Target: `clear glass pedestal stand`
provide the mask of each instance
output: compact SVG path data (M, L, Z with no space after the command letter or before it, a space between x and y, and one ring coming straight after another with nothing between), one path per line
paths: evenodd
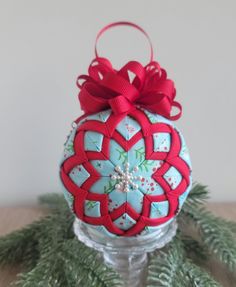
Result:
M105 264L118 272L121 276L124 282L124 287L143 287L144 281L146 276L147 258L147 253L163 247L175 236L177 228L177 224L175 220L161 227L157 230L155 232L140 236L132 237L109 237L96 229L84 223L80 220L76 218L74 222L74 231L78 239L87 246L101 252L103 256Z

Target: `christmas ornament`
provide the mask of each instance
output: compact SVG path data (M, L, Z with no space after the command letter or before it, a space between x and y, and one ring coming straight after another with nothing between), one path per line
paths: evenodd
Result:
M130 61L118 70L114 68L108 59L99 57L96 50L96 57L89 66L88 75L79 76L77 83L80 89L79 96L80 105L85 114L73 123L73 128L66 143L60 169L60 176L63 186L64 194L68 202L78 219L108 236L128 236L145 235L156 231L172 221L179 212L191 188L191 166L189 154L183 137L179 130L171 122L180 118L182 110L181 105L175 101L176 92L173 81L168 79L166 71L152 58L153 53L151 45L151 60L145 67L136 61ZM105 27L98 35L97 40L106 29L117 25L130 25L140 30L147 35L139 26L126 22L118 22ZM178 114L172 115L172 107L178 108Z

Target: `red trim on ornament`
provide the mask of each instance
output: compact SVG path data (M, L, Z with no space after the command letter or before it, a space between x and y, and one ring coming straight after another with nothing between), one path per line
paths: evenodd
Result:
M130 140L126 140L118 131L115 131L111 139L112 139L119 143L119 144L126 152L131 149L133 145L135 145L138 141L142 139L143 137L141 132L137 132Z
M109 213L108 206L108 195L106 194L98 194L90 192L89 192L86 199L88 200L95 201L99 201L100 203L101 209L100 207L101 215L103 216L107 215Z
M137 223L124 233L124 236L128 237L137 235L138 234L144 229L146 225L145 224L142 220L142 216L140 216L139 221Z
M178 209L178 197L185 192L190 183L189 177L190 175L190 169L186 162L179 156L182 142L178 131L168 124L160 123L152 124L144 112L139 109L133 109L128 115L138 122L142 129L138 132L128 141L116 130L118 123L128 114L126 113L115 115L112 113L105 123L94 120L86 120L78 129L74 141L75 154L64 161L61 167L60 176L65 187L74 197L74 211L79 218L90 224L97 225L102 225L110 232L118 235L129 236L133 236L141 232L147 226L157 226L166 222L172 218L176 213ZM99 194L89 191L93 185L101 176L88 160L109 160L110 156L110 141L114 140L127 152L130 148L144 137L145 145L145 160L162 160L164 164L152 174L152 178L161 186L165 193L162 195L152 195L148 194L144 195L142 210L140 214L135 211L131 205L127 202L110 212L108 208L109 195L105 194ZM84 136L86 131L93 131L103 134L102 152L90 151L84 151ZM169 152L160 152L154 151L154 144L153 133L162 132L169 133L171 137L171 144ZM82 164L91 176L79 187L70 179L69 174L73 167ZM160 202L166 200L169 202L169 211L167 216L155 219L149 218L152 202ZM92 217L84 215L84 204L86 199L100 202L100 207L101 217ZM164 177L165 173L173 166L182 174L182 180L176 188L172 189L169 183ZM135 225L126 231L119 228L112 222L124 214L126 213L137 222Z
M148 136L146 137L145 138L145 144L146 154L145 158L151 160L165 160L167 157L168 153L166 152L154 152L154 143L153 136Z
M135 220L139 220L138 219L140 216L141 215L137 213L128 202L127 202L123 204L119 207L115 209L110 214L111 218L113 221L120 217L121 216L125 213L126 213Z
M78 127L78 131L91 131L95 132L100 133L108 137L110 137L110 133L105 124L99 121L93 120L89 120L85 122Z

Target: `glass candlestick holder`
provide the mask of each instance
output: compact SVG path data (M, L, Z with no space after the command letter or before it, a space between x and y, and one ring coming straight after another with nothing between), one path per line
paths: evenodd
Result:
M173 220L161 226L151 233L143 234L133 237L117 237L119 236L110 237L90 225L84 223L80 220L76 218L74 222L74 231L78 239L87 246L101 252L105 263L107 266L112 268L119 273L124 283L124 287L145 287L144 283L146 275L147 264L148 258L147 253L154 251L155 249L159 249L165 246L175 236L177 228L177 224L175 220Z

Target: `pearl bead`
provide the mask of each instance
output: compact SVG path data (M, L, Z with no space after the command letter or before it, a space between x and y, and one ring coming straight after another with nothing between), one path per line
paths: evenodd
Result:
M133 181L141 180L142 178L142 176L136 176L133 174L139 170L138 166L136 166L132 169L134 170L129 171L130 164L127 161L124 165L125 169L123 171L120 166L117 165L115 168L116 173L112 174L111 177L112 180L118 180L118 182L115 186L116 189L124 192L128 192L130 191L130 187L134 190L138 189L138 184Z

